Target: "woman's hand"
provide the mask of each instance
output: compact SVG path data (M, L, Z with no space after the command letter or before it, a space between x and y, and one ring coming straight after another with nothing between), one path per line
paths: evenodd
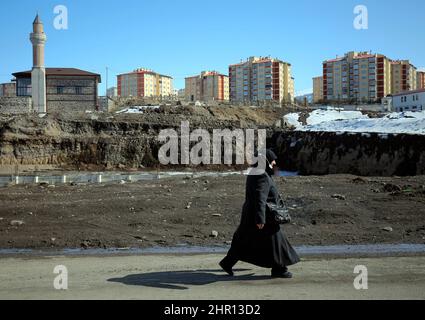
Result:
M257 224L257 228L260 230L261 230L266 226L263 224Z

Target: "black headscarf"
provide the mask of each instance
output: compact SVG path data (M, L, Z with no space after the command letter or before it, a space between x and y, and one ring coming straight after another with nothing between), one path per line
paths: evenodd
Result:
M276 154L270 149L267 149L266 154L267 159L270 163L277 160L278 158Z

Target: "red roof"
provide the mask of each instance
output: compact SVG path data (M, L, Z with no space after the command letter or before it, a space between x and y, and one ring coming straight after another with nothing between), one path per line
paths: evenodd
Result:
M135 70L131 72L120 74L117 76L124 76L129 75L142 74L159 75L161 77L163 77L173 79L171 76L169 76L157 73L151 70L143 69L138 69L140 70Z
M359 55L354 57L353 59L357 59L370 58L374 58L377 56L373 54L365 54L363 55Z
M344 60L344 58L342 57L338 57L340 58L332 59L324 61L324 63L329 63L336 62Z
M101 76L102 75L78 69L72 68L46 68L46 76L84 76L97 77L99 81L100 83L101 81ZM22 72L13 73L13 75L17 78L26 78L31 77L31 71L24 71Z
M407 91L396 94L390 95L394 97L395 96L410 95L408 94L424 93L425 91L425 89L421 89L419 90Z

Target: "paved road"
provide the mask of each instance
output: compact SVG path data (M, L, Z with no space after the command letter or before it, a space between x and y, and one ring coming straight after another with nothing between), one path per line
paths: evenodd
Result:
M309 258L290 270L296 275L294 279L289 280L268 278L268 270L241 263L237 265L237 276L233 278L224 275L216 266L222 255L158 255L95 257L70 257L0 258L0 299L168 299L172 300L187 299L281 299L425 299L425 256L415 257L380 257L374 258L321 259ZM54 268L58 265L65 265L68 271L68 291L54 290ZM368 290L355 290L353 283L355 276L353 272L356 265L365 265L368 269Z

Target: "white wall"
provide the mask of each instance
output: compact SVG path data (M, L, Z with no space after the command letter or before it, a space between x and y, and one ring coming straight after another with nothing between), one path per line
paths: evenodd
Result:
M418 93L410 93L410 94L394 96L393 99L393 110L397 112L406 111L420 111L425 110L425 92L420 92Z

